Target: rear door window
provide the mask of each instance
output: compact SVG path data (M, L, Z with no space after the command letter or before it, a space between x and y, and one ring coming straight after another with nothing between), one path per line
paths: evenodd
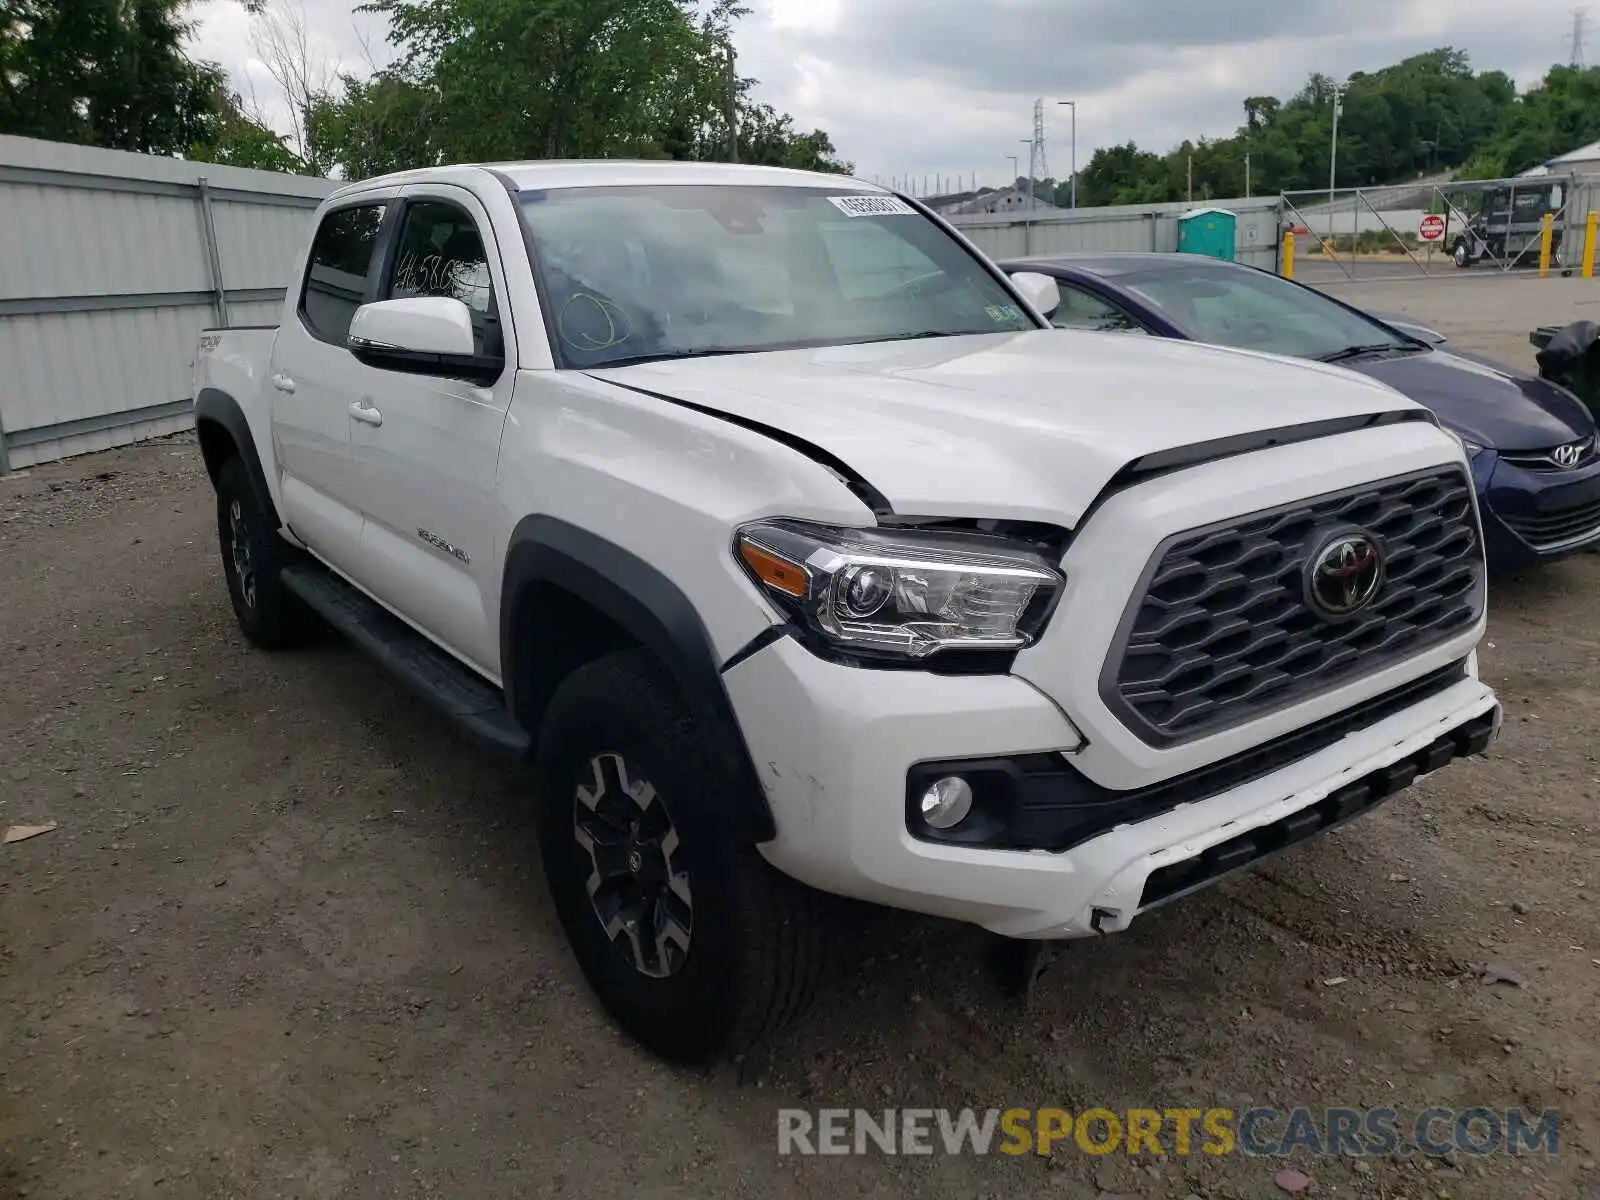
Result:
M325 215L313 242L300 303L300 314L309 331L319 340L343 347L347 344L348 330L357 308L365 302L374 267L374 256L385 209L383 203L341 208Z

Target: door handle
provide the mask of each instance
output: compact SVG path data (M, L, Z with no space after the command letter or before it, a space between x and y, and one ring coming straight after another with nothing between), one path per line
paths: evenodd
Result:
M295 382L291 376L281 372L274 374L271 378L272 386L277 390L284 393L291 394L295 392L296 388Z
M350 416L354 419L373 426L381 426L383 419L381 412L364 399L353 403L349 407Z

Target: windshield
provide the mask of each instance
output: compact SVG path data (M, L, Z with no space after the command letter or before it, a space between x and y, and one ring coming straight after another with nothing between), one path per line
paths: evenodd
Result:
M1123 276L1117 282L1151 303L1193 340L1232 347L1306 358L1320 358L1356 347L1414 348L1415 344L1395 335L1377 323L1340 306L1320 294L1264 272L1201 266L1187 267Z
M650 359L1031 329L1038 327L980 261L933 223L903 202L880 193L788 187L655 185L554 189L518 195L562 366L597 367Z

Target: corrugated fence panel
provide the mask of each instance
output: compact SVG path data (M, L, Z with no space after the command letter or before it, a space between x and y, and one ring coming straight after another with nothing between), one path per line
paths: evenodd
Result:
M16 216L25 234L0 261L0 298L80 296L196 290L211 286L195 201L185 198L0 182L7 217Z
M139 410L188 397L190 365L199 331L211 321L211 309L201 305L184 306L8 317L0 325L0 416L12 448L26 440L28 431Z
M278 323L282 310L282 300L269 301L235 302L230 304L230 322L235 325L274 325ZM190 347L190 358L194 356Z
M229 289L285 288L299 255L309 241L315 206L256 205L219 201L214 204L215 224L221 254L224 280Z
M287 277L304 244L312 210L338 183L0 135L0 471L176 431L191 424L190 372L198 331L218 323L200 180L205 180L232 324L276 322Z
M954 216L948 219L987 254L997 258L1080 252L1152 251L1175 252L1179 216L1199 205L1179 204L1134 205L1070 210L1055 209L999 215ZM1228 209L1237 215L1237 260L1267 268L1276 264L1279 210L1276 196L1207 201L1204 207Z

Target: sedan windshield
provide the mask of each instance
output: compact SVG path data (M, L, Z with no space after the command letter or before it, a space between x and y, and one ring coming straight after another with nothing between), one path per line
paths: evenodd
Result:
M1393 333L1380 324L1343 307L1316 292L1261 271L1187 265L1123 276L1117 282L1154 306L1192 340L1301 358L1331 359L1361 353L1418 349L1417 344Z
M553 189L519 194L533 259L562 365L597 368L655 359L1033 329L1038 327L980 261L934 223L892 196L857 191L763 186L652 185Z

